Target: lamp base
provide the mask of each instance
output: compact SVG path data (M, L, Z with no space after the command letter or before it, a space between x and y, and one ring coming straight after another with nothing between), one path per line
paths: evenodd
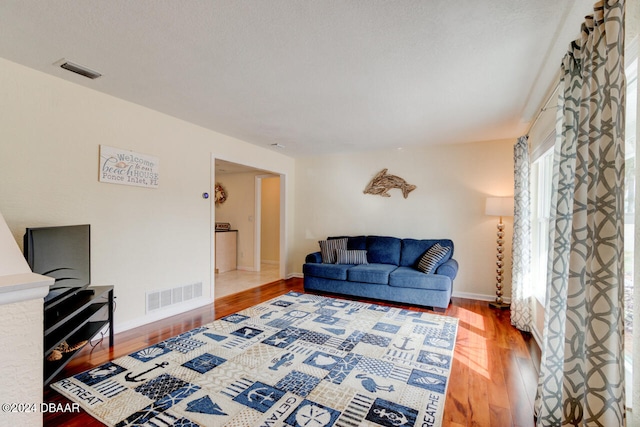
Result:
M491 308L503 310L508 309L510 308L510 304L508 303L489 302L489 307Z

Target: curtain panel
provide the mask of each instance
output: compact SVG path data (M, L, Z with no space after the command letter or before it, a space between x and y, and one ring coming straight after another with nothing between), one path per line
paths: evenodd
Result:
M624 289L623 260L623 213L625 98L624 53L624 0L611 0L598 2L594 8L594 15L587 17L582 27L581 38L573 42L562 62L554 169L551 221L550 251L541 367L535 409L538 426L626 426L625 403L623 303Z
M524 136L519 138L514 147L514 215L512 249L512 291L510 308L511 312L511 324L522 331L530 332L532 320L531 297L531 211L530 188L530 160L528 138Z

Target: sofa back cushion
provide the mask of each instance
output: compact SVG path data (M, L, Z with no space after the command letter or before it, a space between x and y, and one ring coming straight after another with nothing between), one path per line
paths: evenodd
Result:
M400 263L400 257L402 245L401 239L393 237L375 236L367 236L366 242L367 248L367 254L368 262L371 263L392 264L398 266Z
M366 250L367 248L366 244L367 238L366 236L336 236L334 237L328 237L328 240L334 239L338 239L347 238L347 250Z
M453 242L448 239L426 239L422 240L412 239L402 239L402 248L401 253L400 266L407 267L417 268L420 259L427 250L437 243L444 247L449 247L450 249L449 253L438 263L441 264L451 258L453 254Z

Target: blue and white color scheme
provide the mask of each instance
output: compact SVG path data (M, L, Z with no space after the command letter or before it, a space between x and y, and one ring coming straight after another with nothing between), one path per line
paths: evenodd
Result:
M107 363L91 370L57 382L52 387L109 426L146 425L217 426L337 426L441 426L458 324L457 319L434 314L291 292L282 296Z

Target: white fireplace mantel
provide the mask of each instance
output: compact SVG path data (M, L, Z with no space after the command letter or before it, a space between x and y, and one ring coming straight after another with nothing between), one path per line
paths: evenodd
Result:
M40 407L43 394L43 343L44 329L43 299L49 291L49 287L55 282L53 278L33 273L29 267L1 214L0 215L0 348L4 349L0 355L0 377L6 386L0 389L0 402L30 404ZM10 412L2 414L0 425L13 426L21 425L42 426L42 414L37 411L31 412Z
M33 273L22 273L12 275L0 276L0 305L8 304L35 299L41 299L45 297L49 291L49 286L54 283L54 279L49 277Z

